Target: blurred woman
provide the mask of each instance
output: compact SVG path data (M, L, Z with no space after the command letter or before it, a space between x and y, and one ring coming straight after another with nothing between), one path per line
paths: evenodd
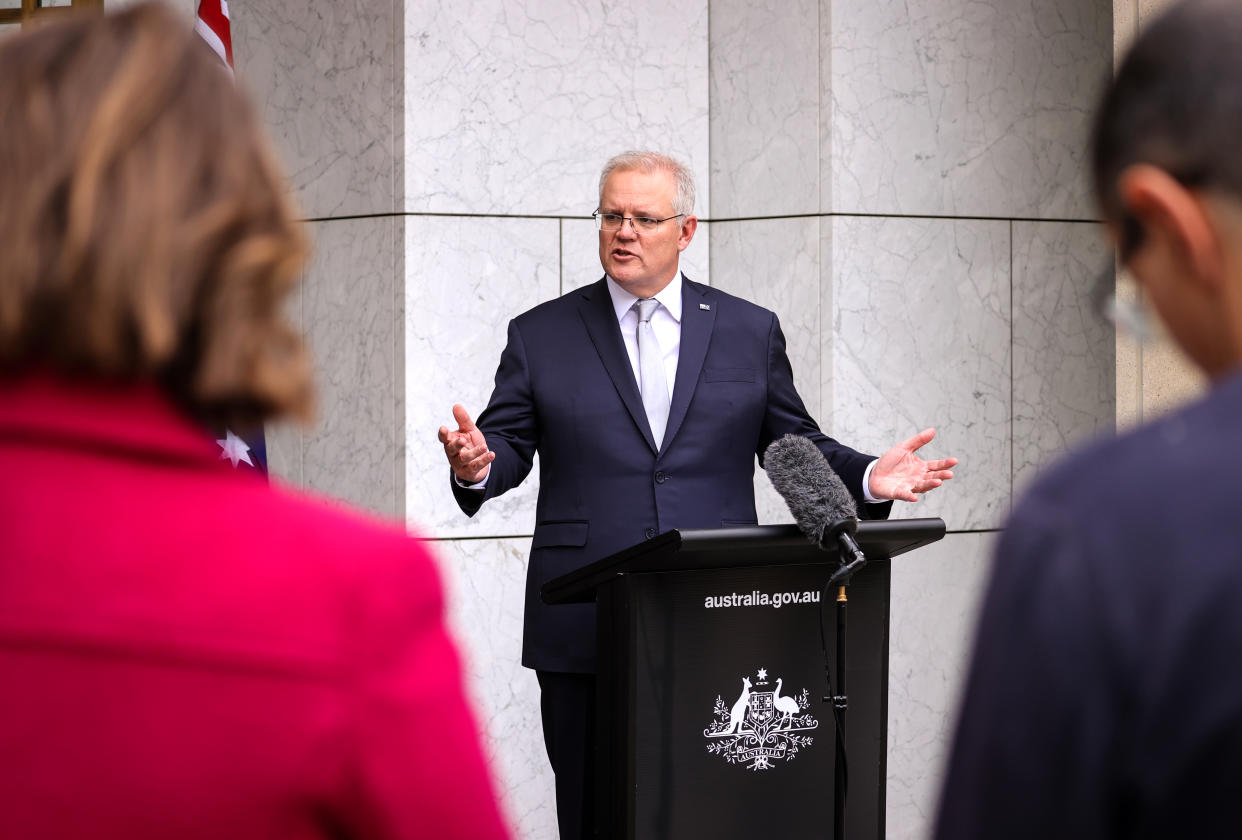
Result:
M306 258L306 244L256 116L213 54L158 3L113 15L58 23L0 41L0 742L0 823L4 837L245 838L391 837L482 838L506 836L453 648L442 623L442 591L430 556L401 530L277 488L222 461L206 427L249 426L279 416L309 417L312 383L306 351L279 311Z

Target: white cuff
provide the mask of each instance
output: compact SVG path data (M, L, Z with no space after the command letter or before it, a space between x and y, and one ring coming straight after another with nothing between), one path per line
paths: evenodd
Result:
M467 484L455 474L453 474L453 478L457 485L462 488L472 490L483 490L486 486L488 477L490 477L490 469L488 473L480 482L472 484Z
M879 503L884 501L873 496L870 491L869 486L869 481L872 470L878 461L878 458L871 461L866 468L862 480L862 491L865 501L872 504Z

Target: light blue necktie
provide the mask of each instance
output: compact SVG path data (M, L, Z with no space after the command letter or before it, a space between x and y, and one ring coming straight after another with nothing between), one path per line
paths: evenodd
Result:
M650 322L651 317L659 304L654 298L638 299L636 305L638 313L637 344L640 380L640 392L657 449L661 446L667 425L670 405L663 355Z

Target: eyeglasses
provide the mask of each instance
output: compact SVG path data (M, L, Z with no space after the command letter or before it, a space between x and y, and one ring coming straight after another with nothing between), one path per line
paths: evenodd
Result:
M687 215L685 214L678 214L661 219L656 219L648 217L626 217L616 214L602 214L597 210L592 215L597 225L597 230L604 231L613 231L621 229L626 221L630 221L633 229L637 232L653 232L663 222Z
M1116 266L1110 263L1098 276L1093 288L1091 296L1094 307L1098 315L1115 326L1118 331L1142 342L1153 340L1158 336L1159 330L1154 319L1149 310L1140 300L1135 289L1133 296L1122 297L1117 294L1117 283L1118 275Z

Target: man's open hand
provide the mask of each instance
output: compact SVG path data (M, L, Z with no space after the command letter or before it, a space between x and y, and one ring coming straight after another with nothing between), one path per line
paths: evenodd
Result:
M473 484L482 481L489 473L491 463L496 455L488 449L484 436L478 429L463 406L456 404L452 409L458 427L454 432L445 426L441 426L438 432L438 438L444 446L445 453L454 474L464 483Z
M932 440L936 434L934 428L928 428L884 453L876 462L869 477L869 489L873 498L917 502L920 494L932 490L953 477L951 468L958 464L958 459L953 457L932 461L925 461L915 454L917 450Z

